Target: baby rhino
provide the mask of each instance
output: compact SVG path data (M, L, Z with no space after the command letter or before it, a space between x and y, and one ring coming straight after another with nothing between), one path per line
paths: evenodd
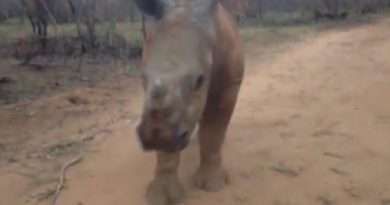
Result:
M223 188L228 181L228 176L223 167L221 152L225 136L237 99L244 72L244 60L236 27L230 13L225 10L223 0L136 0L137 5L141 11L155 19L148 23L142 60L143 85L145 96L143 112L141 121L136 129L144 151L157 151L157 164L154 178L147 188L146 197L149 205L165 205L175 203L183 199L184 193L177 175L181 151L187 146L194 128L199 125L198 133L200 148L200 165L194 177L194 184L198 187L207 191L217 191Z

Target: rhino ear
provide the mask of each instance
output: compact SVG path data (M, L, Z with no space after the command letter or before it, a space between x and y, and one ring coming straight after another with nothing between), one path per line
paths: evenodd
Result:
M162 0L135 0L135 2L138 8L144 13L148 15L152 16L158 20L160 20L163 16L164 12L163 3L160 1Z

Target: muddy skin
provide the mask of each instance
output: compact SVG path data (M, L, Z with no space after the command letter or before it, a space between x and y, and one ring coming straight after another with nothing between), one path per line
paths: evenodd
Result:
M138 2L139 8L147 14L156 16L156 20L148 24L146 31L145 46L142 59L143 83L145 98L142 118L136 130L141 145L145 151L157 151L157 162L155 176L147 189L146 197L149 205L165 205L179 202L184 199L184 192L177 175L180 158L180 152L188 145L189 139L196 125L200 125L198 131L200 146L200 165L194 177L194 183L196 187L209 191L217 191L223 188L229 181L227 171L223 168L221 151L228 126L235 107L244 71L244 60L237 31L232 17L223 6L221 2L204 0L195 1L177 0L163 0L159 1L146 1Z

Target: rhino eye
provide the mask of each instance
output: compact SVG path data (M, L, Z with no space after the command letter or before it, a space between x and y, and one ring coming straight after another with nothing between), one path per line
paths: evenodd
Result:
M198 76L197 77L195 83L195 90L198 90L203 86L204 82L204 75L202 74Z

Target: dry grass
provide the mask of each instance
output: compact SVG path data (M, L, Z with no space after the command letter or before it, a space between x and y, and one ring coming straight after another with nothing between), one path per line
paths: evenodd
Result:
M55 92L62 92L80 86L94 86L109 79L111 80L125 76L137 75L137 61L133 59L123 59L119 61L115 60L110 57L98 57L99 61L95 58L89 59L82 59L81 64L78 59L72 58L66 58L59 56L53 59L37 58L32 66L18 66L14 59L0 56L0 77L5 76L11 77L16 83L5 85L0 85L0 94L2 98L1 104L16 102L21 99L49 95ZM321 34L323 30L339 27L343 28L347 25L357 25L350 21L342 23L307 24L296 26L270 26L258 25L244 26L240 28L240 34L245 45L249 43L259 45L263 54L287 42L296 42L306 38L310 35L316 35ZM27 21L23 25L18 22L4 24L0 25L0 44L3 45L0 49L9 52L10 44L19 38L26 38L31 36L31 28ZM134 24L123 22L116 24L116 33L122 36L126 41L142 45L142 37L139 24ZM62 24L57 27L60 34L66 36L76 36L76 29L74 24ZM107 29L108 23L98 25L98 34L103 38ZM377 15L374 17L364 17L371 21L381 15ZM354 22L367 22L369 20L355 20ZM52 29L49 33L53 34Z

